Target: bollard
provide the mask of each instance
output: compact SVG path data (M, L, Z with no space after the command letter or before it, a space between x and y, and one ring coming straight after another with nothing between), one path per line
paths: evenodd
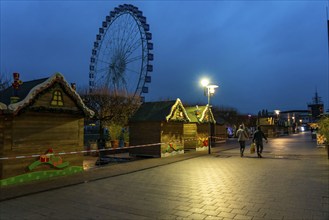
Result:
M105 149L105 146L106 142L104 138L101 138L97 140L97 144L98 150ZM105 152L104 151L100 151L99 154L99 156L100 158L104 156L105 154Z

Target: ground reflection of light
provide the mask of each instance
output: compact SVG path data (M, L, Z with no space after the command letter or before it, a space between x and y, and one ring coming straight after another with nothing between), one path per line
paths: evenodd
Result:
M97 157L87 157L87 158L83 160L83 170L86 171L90 169L95 168L95 164L97 159Z
M285 148L286 146L286 141L280 140L276 140L274 141L273 139L273 142L276 142L270 146L277 150L281 150Z

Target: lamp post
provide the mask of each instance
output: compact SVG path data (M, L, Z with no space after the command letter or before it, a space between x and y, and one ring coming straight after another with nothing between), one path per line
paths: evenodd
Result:
M276 136L279 136L280 131L279 126L279 118L280 110L274 110L275 113L277 117L276 122Z
M277 125L279 121L279 118L280 110L274 110L275 113L277 117Z
M201 82L201 84L204 88L204 94L207 96L208 100L208 106L209 110L211 109L210 102L210 97L214 95L216 87L217 89L218 87L218 85L211 85L208 79L202 79ZM209 128L208 145L208 154L211 154L211 124L210 117L208 117Z
M278 117L280 113L280 110L274 110L274 111L277 116Z

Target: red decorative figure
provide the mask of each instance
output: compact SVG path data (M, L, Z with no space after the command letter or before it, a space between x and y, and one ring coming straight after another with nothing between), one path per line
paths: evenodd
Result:
M13 73L14 82L12 84L13 88L17 90L18 88L19 90L19 88L22 83L22 82L19 78L20 74L18 73Z
M49 162L49 157L48 157L45 155L40 155L40 160L39 158L40 162L44 163L45 162Z
M40 162L49 162L50 160L50 156L54 155L53 154L53 149L51 148L49 148L46 153L45 155L40 155Z
M18 102L19 98L18 95L18 91L19 87L24 83L20 80L19 79L19 73L13 73L14 78L14 82L11 84L13 87L13 95L14 96L10 97L11 103L15 103Z
M204 139L203 141L203 145L204 147L208 146L208 139Z

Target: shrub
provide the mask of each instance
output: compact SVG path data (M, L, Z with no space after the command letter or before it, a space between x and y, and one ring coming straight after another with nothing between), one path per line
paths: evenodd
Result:
M328 145L329 144L328 140L329 142L329 117L327 116L325 116L321 118L318 123L319 129L318 133L324 136L326 140L326 144Z

